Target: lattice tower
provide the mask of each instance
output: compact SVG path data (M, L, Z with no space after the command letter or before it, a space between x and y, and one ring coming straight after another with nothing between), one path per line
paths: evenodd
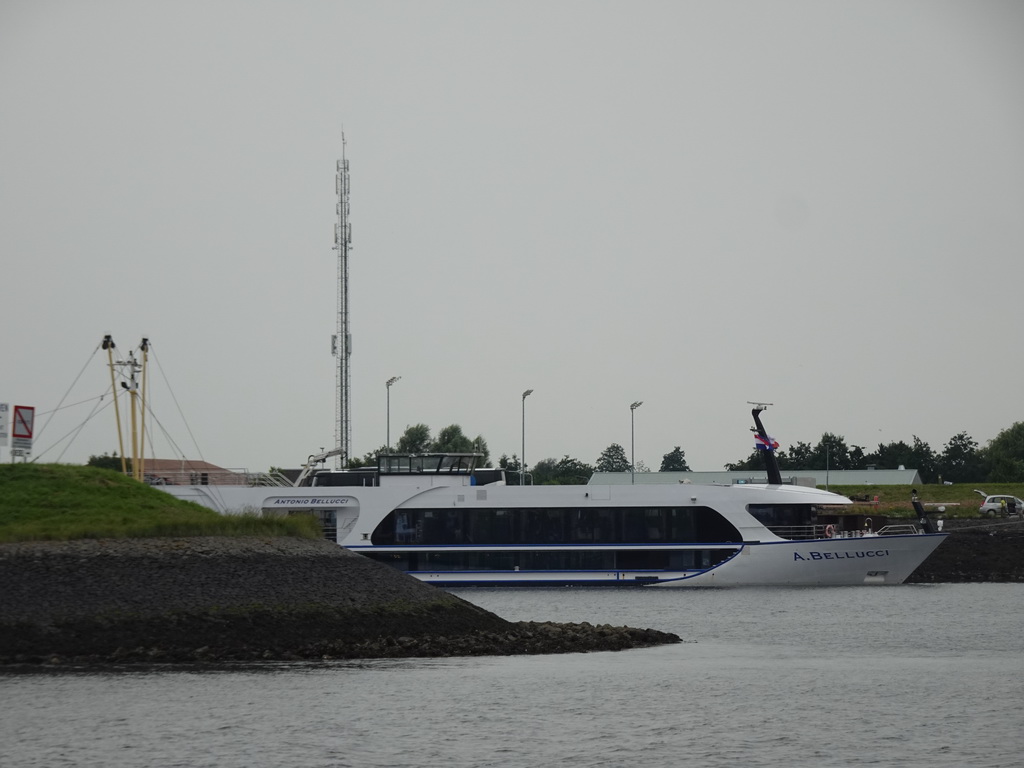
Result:
M350 189L349 166L345 153L345 140L343 135L342 140L343 148L342 159L337 161L336 178L336 191L338 195L334 250L338 251L338 312L336 333L332 341L332 352L338 359L336 382L336 445L340 452L337 458L337 468L343 468L348 465L351 453L351 374L350 370L351 338L349 323L349 275L348 258L351 247L351 226L349 220L349 193Z

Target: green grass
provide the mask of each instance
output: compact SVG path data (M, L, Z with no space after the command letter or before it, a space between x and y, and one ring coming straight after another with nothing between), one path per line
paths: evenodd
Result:
M1008 494L1024 499L1024 484L1006 483L964 483L951 485L921 485L915 487L920 501L948 505L944 514L947 517L976 517L984 497L974 492L976 488L991 494ZM829 491L848 496L859 496L867 495L872 499L877 495L879 499L878 511L893 516L914 516L911 500L911 485L829 485ZM935 506L927 506L928 510L934 510Z
M162 537L223 535L228 536L260 535L316 538L321 535L319 523L311 516L263 517L255 514L225 516L198 504L183 501L113 471L85 466L48 464L0 464L0 542L102 538Z

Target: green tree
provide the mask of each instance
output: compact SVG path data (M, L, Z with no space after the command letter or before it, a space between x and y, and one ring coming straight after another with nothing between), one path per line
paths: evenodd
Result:
M1012 426L1001 431L988 445L985 450L985 457L989 467L988 475L985 479L991 482L1024 482L1024 422L1016 422Z
M479 465L485 467L492 467L489 450L486 440L479 434L472 442L472 450L473 452L482 454Z
M122 472L122 459L116 451L108 455L105 453L101 456L91 455L85 465L109 469L118 472ZM130 458L125 459L128 474L132 472L132 462Z
M631 465L626 455L623 447L617 443L613 443L602 452L597 461L596 466L596 470L600 472L629 472Z
M576 485L587 484L594 472L594 467L580 460L565 455L558 463L557 468L558 475L561 484L570 485Z
M912 439L912 444L908 444L904 441L897 441L886 444L879 444L878 449L870 454L866 455L863 460L865 464L871 464L884 469L895 469L901 466L908 469L916 469L925 483L934 482L936 475L938 463L938 458L930 446L915 435Z
M352 457L348 463L348 468L353 469L365 467L376 467L379 454L387 454L393 452L386 446L382 446L377 449L365 453L363 457Z
M438 434L437 438L429 444L429 451L441 453L480 453L482 457L479 462L479 466L490 467L491 465L488 446L486 440L480 435L472 439L465 435L460 425L454 424L442 429Z
M675 446L670 452L664 455L661 464L659 471L663 472L678 471L691 471L685 459L685 453L680 446Z
M908 468L917 469L924 483L931 483L936 481L939 458L931 447L915 435L913 435L910 462L904 465Z
M502 454L498 462L499 468L512 472L519 472L521 468L521 464L518 457L515 453L510 457L506 454Z
M776 452L781 469L794 470L809 469L814 451L814 449L809 443L798 441L796 445L791 445L786 452L780 451Z
M577 459L565 455L562 459L547 458L541 460L534 464L531 470L534 485L583 485L587 483L594 471L593 467Z
M473 441L464 434L460 425L452 424L440 430L437 437L431 445L431 450L435 452L444 453L469 453L473 452Z
M810 464L806 469L823 470L827 469L834 470L844 470L857 468L854 460L844 438L831 433L824 433L821 439L812 452L810 457ZM858 458L863 458L863 451L858 448L859 453Z
M558 484L557 475L557 461L553 458L545 458L534 463L530 471L534 485L547 485Z
M764 470L765 466L763 457L760 451L755 450L745 458L733 463L726 463L723 468L728 471L753 471Z
M980 482L985 478L984 471L983 457L978 448L978 443L971 438L966 432L960 432L952 437L945 445L942 453L938 459L938 472L943 480L955 483L976 481Z
M865 458L866 463L873 465L881 469L894 469L902 465L908 467L912 451L911 446L904 441L896 441L885 444L879 444L877 450L869 454Z
M402 436L400 437L396 446L396 452L400 454L419 454L428 452L431 448L431 439L429 427L425 424L420 423L406 428Z

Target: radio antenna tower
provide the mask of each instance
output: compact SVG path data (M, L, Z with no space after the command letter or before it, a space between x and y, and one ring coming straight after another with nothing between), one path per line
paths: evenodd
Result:
M338 253L338 312L336 333L332 339L332 354L338 358L336 385L336 424L337 468L347 468L351 453L351 377L350 372L351 338L349 323L349 278L348 257L351 246L351 227L349 221L349 196L350 184L348 160L345 156L345 137L342 133L342 158L338 160L336 169L337 217L334 248Z

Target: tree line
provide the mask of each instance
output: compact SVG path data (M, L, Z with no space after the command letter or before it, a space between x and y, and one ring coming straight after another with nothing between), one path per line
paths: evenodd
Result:
M354 457L349 462L349 467L375 466L380 453L412 454L433 453L476 453L483 454L479 466L493 467L487 442L481 435L470 439L460 425L455 424L442 428L434 438L428 425L420 423L408 427L394 446L384 446L368 452L362 458ZM545 458L526 468L534 484L586 484L594 472L629 472L632 466L621 444L613 443L605 449L593 465L567 455L560 459ZM682 447L676 446L663 457L659 471L690 471ZM514 454L501 454L496 466L509 472L518 473L522 470L521 458ZM635 471L640 472L651 471L639 460Z
M482 453L481 466L491 467L489 448L486 441L481 435L471 438L466 435L460 425L452 424L440 430L435 438L431 436L431 431L428 425L421 423L407 427L395 446L382 446L365 454L362 458L352 457L347 466L354 468L377 465L377 455L391 453L406 454L443 453Z
M923 483L1001 482L1024 482L1024 422L1018 422L1002 431L983 448L966 432L957 433L946 442L941 452L937 452L915 435L910 444L902 440L879 444L876 450L868 452L861 446L847 444L843 436L825 432L815 446L802 441L776 452L781 471L812 470L896 469L901 466L919 471ZM763 459L755 449L749 456L737 462L724 465L727 470L754 470L763 468Z
M901 466L918 471L924 483L942 482L1009 483L1024 482L1024 422L1017 422L1002 431L983 448L964 431L950 438L939 453L914 435L910 444L902 440L878 445L877 449L868 452L861 446L847 444L843 436L826 432L816 444L799 442L775 453L782 471L818 470L895 469ZM481 466L493 467L487 442L480 434L471 439L458 424L443 427L434 438L427 424L408 426L394 447L382 446L348 462L349 467L375 466L380 453L420 454L425 453L478 453L482 455ZM527 468L534 484L586 484L594 472L651 472L642 460L633 467L622 445L612 442L592 464L567 455L559 459L546 457ZM681 447L677 446L663 456L658 471L691 471ZM727 471L760 471L764 468L762 452L755 450L745 458L725 465ZM90 457L87 464L121 470L120 458L115 454ZM511 472L521 472L521 459L515 455L502 454L498 460L498 467Z
M862 446L848 444L843 436L826 432L815 445L802 441L775 452L782 471L813 470L895 469L901 466L918 471L924 483L945 482L1024 482L1024 422L1018 422L1003 430L983 448L967 432L959 432L948 440L939 452L915 435L909 443L902 440L878 444L876 449L868 451ZM593 472L651 472L642 460L633 467L622 444L612 443L591 464L569 455L539 460L527 469L534 484L586 484ZM458 424L445 427L432 439L428 425L418 424L407 429L393 449L382 448L367 454L359 465L375 463L377 452L392 450L398 453L451 452L477 452L483 454L482 466L492 467L486 441L480 436L470 439ZM691 471L681 447L677 446L663 456L658 471ZM763 458L755 448L746 458L724 465L727 471L761 471L764 467ZM507 471L518 472L522 470L521 459L513 453L500 455L497 465Z
M556 484L563 485L586 484L594 472L629 472L633 468L623 447L616 442L605 448L593 465L566 455L560 459L548 458L536 462L528 471L534 485ZM685 459L685 452L677 445L668 453L663 456L659 471L691 471ZM518 462L515 457L503 456L498 465L518 470ZM637 461L635 472L648 472L651 470L641 461ZM505 465L501 465L501 460L506 461Z

